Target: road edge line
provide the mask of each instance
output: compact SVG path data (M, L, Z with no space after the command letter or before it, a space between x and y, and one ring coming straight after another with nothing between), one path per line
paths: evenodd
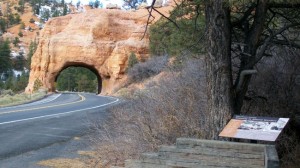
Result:
M114 101L109 103L108 103L97 106L92 107L78 110L74 110L72 111L66 112L55 114L48 115L36 117L29 118L17 120L5 122L0 123L0 125L10 124L11 123L15 123L19 122L32 120L37 119L50 117L59 116L67 114L69 114L81 111L93 109L105 106L112 104L113 104L119 101L119 99L117 98L110 97L117 100Z

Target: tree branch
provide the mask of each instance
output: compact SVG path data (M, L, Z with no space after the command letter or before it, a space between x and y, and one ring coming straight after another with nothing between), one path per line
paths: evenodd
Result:
M289 17L292 17L287 14L284 14L280 12L274 11L273 9L269 8L269 12L270 11L276 15L278 15L283 18L290 22L291 23L295 22L294 21L290 19L295 19L293 17L291 18Z
M290 42L283 40L273 40L270 42L278 45L291 46L291 47L300 49L300 45L294 42L288 41Z
M158 13L172 23L179 29L179 27L176 22L175 22L171 19L160 12L155 8L153 7L152 9Z
M147 32L149 24L151 23L150 19L152 16L153 20L155 18L152 14L153 7L152 9L151 6L148 8L146 8L149 14L147 21L147 23L145 29L145 30L141 39L143 39L145 36ZM152 4L153 6L156 0L153 0Z
M151 5L147 7L146 8L149 14L147 21L146 27L144 33L142 37L142 39L144 38L147 32L149 24L151 23L150 19L153 18L153 19L155 18L152 14L153 11L155 11L165 18L171 22L179 29L179 27L173 20L166 16L164 14L159 11L154 7L156 0L153 0Z
M295 24L290 24L283 27L276 32L274 33L271 32L271 35L266 39L256 55L256 59L255 59L248 64L247 65L245 69L248 69L252 67L260 61L264 55L264 54L272 39L277 36L277 35L282 33L286 30L292 27L295 27L300 26L300 23L293 23Z

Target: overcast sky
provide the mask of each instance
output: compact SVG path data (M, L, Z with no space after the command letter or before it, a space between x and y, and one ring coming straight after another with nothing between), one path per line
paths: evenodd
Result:
M123 0L98 0L104 4L104 6L109 3L117 4L121 6L125 3L124 2ZM95 0L80 0L81 3L82 4L84 5L88 5L90 1L95 2ZM79 0L65 0L66 3L68 3L72 2L73 5L77 5L76 4ZM147 3L150 4L151 4L152 0L147 0ZM59 0L57 1L62 1L60 0Z

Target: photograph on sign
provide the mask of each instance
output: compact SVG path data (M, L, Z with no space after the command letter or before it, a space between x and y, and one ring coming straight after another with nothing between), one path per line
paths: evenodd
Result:
M232 118L219 135L219 136L223 137L238 138L243 139L258 140L271 141L275 141L289 120L289 118L281 118L261 117L257 117L243 116L237 115Z

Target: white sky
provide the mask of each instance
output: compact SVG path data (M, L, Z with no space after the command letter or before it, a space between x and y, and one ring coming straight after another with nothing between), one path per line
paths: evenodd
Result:
M117 5L121 6L125 3L124 2L123 0L98 0L102 3L103 3L104 6L106 6L106 4L110 3L115 4L119 4ZM95 2L95 0L80 0L81 4L86 5L88 5L90 1ZM65 0L66 3L68 3L72 2L73 5L76 5L79 0ZM147 3L150 5L152 2L152 0L147 0ZM60 1L62 0L57 0Z

